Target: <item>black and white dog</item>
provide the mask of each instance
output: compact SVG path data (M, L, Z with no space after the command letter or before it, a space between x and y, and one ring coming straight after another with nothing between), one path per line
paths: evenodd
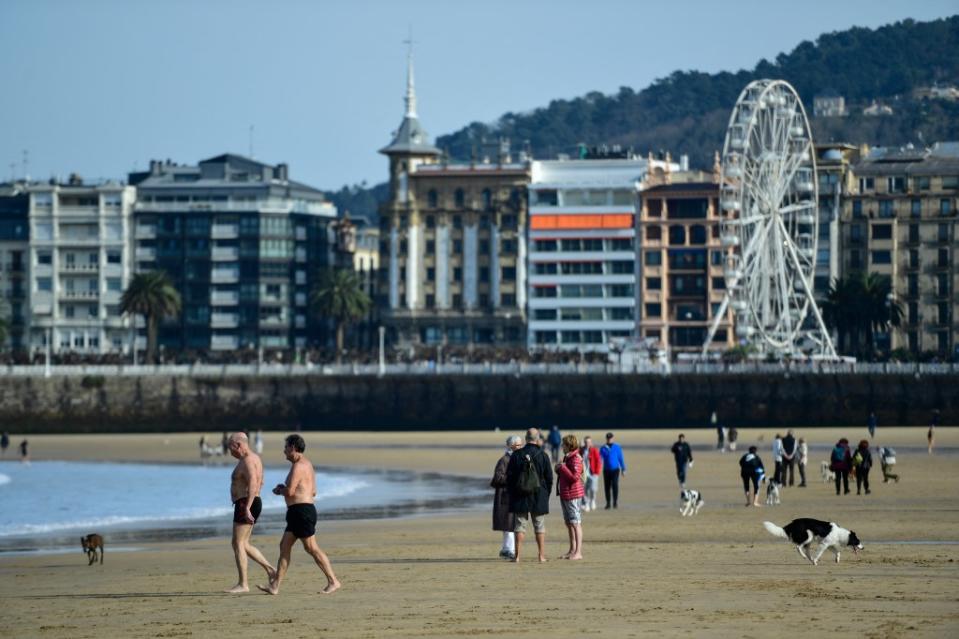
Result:
M777 505L781 504L781 497L780 484L771 478L768 481L765 504L770 506L773 505Z
M850 547L855 555L864 547L855 533L839 526L835 523L822 521L809 518L800 518L794 520L782 528L768 521L762 523L769 534L789 540L796 545L797 550L801 556L817 565L820 558L827 548L834 552L836 564L840 562L840 550L846 546ZM821 541L813 557L808 552L809 546L817 539Z
M700 509L705 503L700 492L696 490L689 489L685 489L680 492L681 506L680 511L683 517L697 515Z

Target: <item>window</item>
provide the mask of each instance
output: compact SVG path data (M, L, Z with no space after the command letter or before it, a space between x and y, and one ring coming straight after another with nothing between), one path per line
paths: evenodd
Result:
M546 332L542 331L536 331L534 334L536 344L555 344L557 341L557 336L555 331L550 331Z
M941 248L938 250L937 261L937 265L942 268L945 268L949 266L949 250Z
M650 277L646 279L646 290L661 290L662 282L661 277Z
M644 255L644 264L647 266L658 266L662 264L662 255L660 251L647 251Z
M456 208L463 208L465 204L465 194L462 188L458 188L455 192L454 199Z
M453 228L458 230L462 229L463 225L462 220L462 216L458 215L454 215L453 218Z
M658 218L662 216L662 209L663 201L659 199L652 199L646 201L647 217L654 217Z
M437 208L438 204L438 197L436 189L430 189L427 196L428 204L428 208Z
M52 253L48 251L39 251L36 253L37 265L52 265Z
M533 293L535 298L557 298L557 288L554 286L550 287L534 287Z
M542 252L551 252L557 250L557 244L556 240L534 240L534 250Z
M461 254L463 251L463 241L458 239L453 241L453 251L458 254Z
M860 177L859 180L859 189L860 193L870 192L874 190L875 186L873 177Z
M435 308L435 297L432 293L425 296L425 304L426 308Z
M905 177L899 176L892 177L887 177L887 188L888 192L893 193L900 193L905 191L905 185L906 181Z
M617 284L609 286L609 297L620 298L631 298L635 296L635 290L633 284ZM585 295L588 297L602 297L601 293L593 295ZM584 290L591 291L593 287L585 286Z
M942 186L943 190L955 190L959 189L959 176L954 175L950 176L943 176L942 181Z
M68 319L73 319L75 316L75 306L71 305L68 305L63 308L64 312L64 316Z
M952 213L951 200L943 198L945 199L940 199L940 205L939 210L941 216L947 216Z
M113 292L117 292L122 291L121 278L109 277L111 278L106 278L107 290Z
M484 210L492 210L492 192L488 189L484 189L482 192L482 205Z
M480 282L489 282L490 278L490 273L488 267L480 267L479 278Z
M38 277L36 280L36 290L39 291L48 292L52 291L52 278L48 277Z
M462 307L462 294L454 294L452 297L452 306L456 308Z
M553 189L545 189L533 191L533 203L542 206L558 206L558 200L557 191Z
M534 319L539 320L555 320L557 317L557 309L536 309L534 312Z
M425 249L427 254L431 254L435 253L435 241L433 240L427 240L426 242Z
M686 235L685 227L678 225L673 225L669 227L669 243L671 246L676 245L685 245Z
M908 231L908 241L911 243L919 243L920 239L919 224L910 224Z
M555 274L557 273L557 263L534 263L534 273L538 275Z
M707 217L708 207L708 199L687 199L671 200L667 201L667 215L668 219L698 219Z
M515 267L503 267L501 270L501 277L502 281L506 282L510 282L515 281L516 277L516 271Z
M889 218L894 217L893 200L883 200L879 202L879 217L884 218Z
M917 250L913 249L909 251L909 268L919 268L919 251Z
M909 274L907 277L907 286L908 296L913 297L918 296L918 276L914 274Z
M947 242L949 239L949 229L948 224L940 223L938 226L937 238L939 242Z
M661 304L657 303L647 303L644 308L646 317L661 317Z
M501 303L503 306L512 307L516 307L516 301L515 294L508 294L504 293L501 297Z
M875 251L871 251L871 261L873 265L880 264L891 264L891 252L887 250L877 250Z
M711 280L712 289L717 290L722 290L726 288L725 283L725 279L722 277L712 277Z
M862 244L863 226L860 224L854 224L850 226L850 242L855 245Z
M706 251L702 249L680 250L668 250L668 260L670 268L692 270L700 270L705 269L706 263Z
M431 267L427 267L426 272L427 280L431 282L435 280L435 268Z
M610 242L610 249L616 251L634 251L634 244L632 239L612 239Z
M892 224L877 224L872 226L872 240L887 240L892 239Z
M707 243L707 236L706 227L701 225L693 225L690 229L690 244L697 245L702 245Z
M916 178L916 182L918 190L930 190L930 178L927 176L921 176Z
M912 217L921 217L921 200L917 199L912 199L910 207L910 213Z
M634 273L635 265L633 261L615 261L609 263L611 267L611 272L614 274L630 274Z
M453 270L453 280L457 282L463 281L462 280L462 268L460 267L455 267Z
M725 255L723 251L712 251L710 254L710 263L715 266L719 266L723 264Z
M511 254L515 253L516 249L516 244L515 240L509 239L504 239L501 244L501 253L506 254Z
M490 251L490 245L489 240L480 240L479 245L479 250L481 254L488 254Z
M427 215L425 219L427 229L434 229L436 225L435 222L435 216L431 215Z
M852 210L854 218L859 218L863 217L863 208L861 200L854 200L853 203Z

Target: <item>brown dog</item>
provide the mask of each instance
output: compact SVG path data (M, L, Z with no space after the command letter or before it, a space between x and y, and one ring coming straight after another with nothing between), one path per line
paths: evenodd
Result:
M83 550L87 554L89 562L88 565L91 565L96 562L97 556L97 551L99 548L99 555L100 563L103 564L104 546L104 541L101 535L97 534L90 534L81 538L81 543Z

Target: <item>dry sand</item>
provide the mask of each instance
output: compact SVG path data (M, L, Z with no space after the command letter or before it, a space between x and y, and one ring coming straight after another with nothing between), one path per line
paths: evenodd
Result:
M866 429L811 429L799 431L812 443L809 487L785 489L781 507L743 508L737 461L746 446L757 441L769 471L772 430L741 431L739 452L722 454L701 447L715 444L714 431L686 431L697 459L687 484L704 492L706 506L696 518L680 518L672 459L667 450L675 431L620 431L630 471L623 481L620 509L585 514L585 561L511 564L496 558L501 534L491 531L487 509L393 520L322 522L317 539L330 556L344 587L332 596L321 596L323 576L298 547L281 595L229 595L219 592L234 583L235 572L228 538L149 545L136 552L110 553L109 540L105 565L89 567L79 548L75 554L0 558L0 637L402 637L478 635L523 636L772 636L957 637L959 627L959 429L940 428L936 440L942 451L930 457L925 453L925 428L879 428L879 441L899 448L900 484L883 484L877 462L871 496L835 496L833 486L820 483L818 464L828 454L825 447L843 435L856 442ZM506 433L448 432L440 433L306 433L307 451L316 464L441 471L488 477ZM33 459L195 461L199 434L182 435L31 436ZM866 546L859 558L844 552L841 564L825 562L817 568L802 560L790 545L767 534L760 524L765 518L781 524L801 515L832 520L855 530ZM548 554L554 558L566 551L566 536L556 498L548 523ZM278 535L255 535L255 542L271 560L276 559ZM265 456L269 463L279 463L281 434L268 433ZM189 499L173 486L158 486L156 499ZM250 565L254 584L263 574Z

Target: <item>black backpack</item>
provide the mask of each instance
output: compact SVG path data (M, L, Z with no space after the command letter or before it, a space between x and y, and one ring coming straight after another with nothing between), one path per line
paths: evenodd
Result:
M540 476L534 460L544 453L540 452L534 456L526 455L519 478L518 485L519 492L528 495L536 494L540 488Z

